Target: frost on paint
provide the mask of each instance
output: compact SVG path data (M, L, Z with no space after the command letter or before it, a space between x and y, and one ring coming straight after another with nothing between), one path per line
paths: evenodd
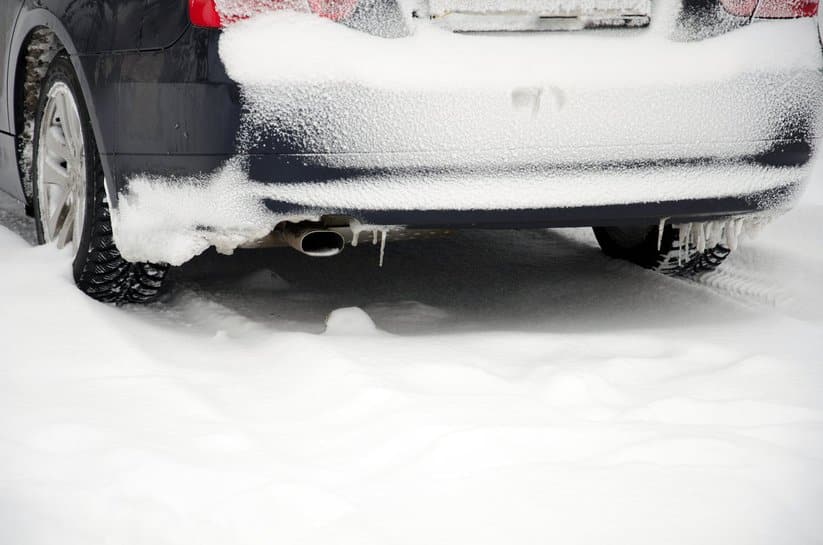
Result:
M250 2L247 0L215 0L215 6L218 13L224 22L229 24L262 13L275 9L306 13L310 12L308 0L257 0Z
M760 153L788 117L813 121L807 106L820 102L818 31L811 21L779 21L774 25L755 25L715 39L696 43L678 43L650 31L629 38L581 33L492 37L455 34L421 23L412 36L395 39L378 38L307 14L273 13L243 21L224 31L219 49L230 76L240 83L248 107L247 130L249 143L260 153L275 151L271 142L289 141L298 153L329 154L328 160L367 168L369 158L399 169L410 166L512 165L539 162L614 161L617 153L622 161L742 156ZM668 123L641 122L655 111L667 117ZM258 50L289 51L289 55L255 55ZM798 71L789 78L784 71Z

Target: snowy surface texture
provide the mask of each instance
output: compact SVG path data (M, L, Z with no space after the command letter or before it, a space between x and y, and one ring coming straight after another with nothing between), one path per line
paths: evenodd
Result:
M648 29L591 33L464 35L449 32L421 22L411 36L395 39L379 38L309 14L285 11L260 15L229 27L221 37L220 54L231 77L242 84L279 84L285 81L332 83L355 82L403 91L410 87L428 89L436 87L447 90L480 86L495 89L508 88L515 79L523 85L551 82L575 86L582 84L608 88L654 84L676 84L700 82L715 82L746 73L819 68L820 53L814 42L817 22L808 19L779 21L752 25L712 39L691 43L674 42L666 25L655 25ZM266 55L248 56L262 47L273 52Z
M0 298L4 309L0 340L0 543L17 545L162 544L546 544L813 544L823 537L823 339L822 176L817 176L804 206L779 219L730 258L727 268L693 283L665 278L601 256L588 230L466 233L441 241L389 243L384 269L377 269L377 249L370 244L349 250L334 260L312 261L291 251L243 252L232 258L208 255L185 266L170 300L145 308L113 308L90 301L71 285L68 256L50 247L33 248L12 231L24 232L28 222L4 200L0 210Z
M750 26L704 41L674 42L663 13L649 29L592 32L467 35L452 33L421 22L407 38L383 39L307 14L278 11L232 25L220 39L220 55L230 76L240 84L249 110L246 144L264 153L268 142L287 142L299 153L356 167L455 166L490 163L495 165L596 162L742 156L758 153L790 123L818 124L817 111L809 107L822 102L821 54L814 20L775 21Z

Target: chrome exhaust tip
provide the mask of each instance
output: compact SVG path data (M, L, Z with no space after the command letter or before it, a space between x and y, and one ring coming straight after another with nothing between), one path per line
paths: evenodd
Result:
M339 254L345 246L345 239L342 234L313 223L300 223L298 224L286 224L283 229L283 237L287 244L299 252L312 257L331 257Z

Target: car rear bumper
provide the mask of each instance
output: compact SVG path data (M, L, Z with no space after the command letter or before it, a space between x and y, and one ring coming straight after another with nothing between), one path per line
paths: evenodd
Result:
M264 238L282 222L318 221L324 216L343 216L359 224L416 228L456 227L510 228L642 224L655 224L663 218L678 224L788 208L808 177L810 165L768 166L748 161L700 161L688 163L626 164L587 169L560 168L549 171L457 172L349 172L338 178L328 177L333 171L325 170L317 179L277 184L256 182L247 178L248 164L233 162L206 178L173 179L146 176L134 178L114 214L117 245L127 260L181 263L213 245L225 253Z

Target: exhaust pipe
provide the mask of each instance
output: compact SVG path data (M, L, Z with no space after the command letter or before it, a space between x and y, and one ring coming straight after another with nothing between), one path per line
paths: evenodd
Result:
M309 222L286 223L282 231L283 237L287 244L301 253L313 257L330 257L339 254L345 246L345 237L336 231L328 229L317 223Z

